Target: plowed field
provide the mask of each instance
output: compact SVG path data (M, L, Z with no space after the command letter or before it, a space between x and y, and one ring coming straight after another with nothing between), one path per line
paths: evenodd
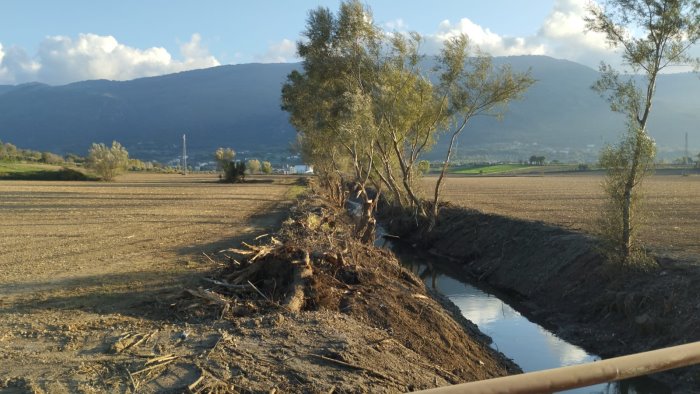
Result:
M166 308L153 307L159 296L187 286L193 286L202 272L212 269L214 265L205 255L233 245L278 224L286 215L285 197L296 179L292 177L267 177L257 182L233 185L217 183L215 175L197 176L139 174L122 176L114 183L76 182L0 181L0 391L7 387L24 387L37 392L52 392L101 391L106 388L94 389L94 383L112 367L104 367L105 352L113 338L130 329L174 331L183 328L164 329L160 323L149 323L147 319L170 313Z
M604 178L594 175L571 175L566 176L516 177L454 177L447 180L444 190L444 199L463 206L483 211L528 220L535 220L562 226L571 230L593 233L595 229L595 222L604 198L600 184ZM700 243L699 239L700 219L700 176L659 175L650 177L643 186L647 209L650 214L641 232L641 240L657 254L677 259L700 263ZM435 178L426 178L423 183L426 188L434 187Z

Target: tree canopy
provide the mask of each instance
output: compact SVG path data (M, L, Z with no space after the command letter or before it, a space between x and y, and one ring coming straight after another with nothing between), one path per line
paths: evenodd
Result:
M602 6L591 4L586 22L588 29L605 35L610 45L621 50L623 65L630 73L642 75L640 79L623 73L603 62L600 67L601 77L592 87L610 103L611 110L623 114L626 119L626 128L622 139L617 145L606 147L601 153L600 164L608 170L604 186L609 198L602 220L602 232L611 244L610 250L625 263L631 262L636 251L642 250L635 244L635 236L640 222L639 197L638 187L652 168L656 150L654 140L649 136L647 128L659 73L671 65L698 65L698 60L688 55L688 49L700 40L700 3L696 0L606 0Z
M347 195L342 186L349 182L353 185L353 193L363 201L364 213L357 230L358 235L369 240L373 225L371 217L381 195L392 204L433 222L437 216L441 183L450 160L453 143L471 118L482 115L501 117L508 102L518 97L534 82L528 73L514 73L507 67L494 67L490 57L472 46L466 36L457 36L447 41L434 69L425 67L426 61L420 50L423 40L419 34L385 33L374 24L370 10L357 0L342 1L337 15L323 7L310 11L303 40L297 44L298 55L303 59L302 70L291 72L282 90L282 108L290 113L290 121L298 131L298 146L305 162L313 164L321 183L341 205ZM432 148L441 132L449 134L450 143L439 180L431 201L426 204L417 187L419 164L424 154Z
M111 181L120 173L126 170L129 163L129 156L127 151L118 141L113 141L112 146L108 148L104 143L97 144L93 143L89 151L87 162L87 166L98 174L104 181Z

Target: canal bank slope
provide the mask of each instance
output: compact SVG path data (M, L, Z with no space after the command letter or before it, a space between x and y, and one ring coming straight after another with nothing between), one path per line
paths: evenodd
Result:
M665 259L661 259L659 268L645 272L619 269L606 264L604 258L597 250L595 240L591 237L542 223L520 220L449 206L441 212L441 221L427 239L414 240L425 245L432 254L456 267L464 276L490 285L512 297L523 313L568 340L604 357L610 357L696 341L700 339L700 267L690 264ZM687 368L661 378L675 386L700 388L700 373L698 368Z
M287 365L282 361L272 373L277 376L274 387L284 392L403 392L462 382L486 379L521 372L515 364L489 346L489 339L454 309L444 308L444 299L430 294L421 280L401 265L391 251L360 243L352 235L354 223L345 211L316 196L300 197L290 217L274 235L260 236L258 244L229 249L227 253L238 254L240 258L219 273L214 283L215 296L235 301L221 314L243 326L250 316L264 323L251 326L243 335L257 335L264 339L277 337L274 331L267 331L264 322L292 322L298 316L305 316L305 323L296 325L295 330L309 335L286 335L284 361L294 359ZM268 376L257 377L257 383L250 379L253 371L247 372L246 388L255 391L271 383ZM341 333L342 342L323 344L328 332ZM210 298L212 294L193 294L200 297ZM319 364L327 369L319 372Z

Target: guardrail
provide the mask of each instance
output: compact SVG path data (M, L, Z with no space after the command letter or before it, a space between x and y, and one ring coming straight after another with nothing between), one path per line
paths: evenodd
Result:
M582 364L504 377L437 388L415 392L420 394L509 393L525 394L530 393L549 393L631 378L691 365L700 364L700 341L688 344L682 345Z

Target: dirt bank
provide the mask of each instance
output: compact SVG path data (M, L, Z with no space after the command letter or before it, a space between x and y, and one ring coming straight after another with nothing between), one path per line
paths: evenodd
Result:
M314 198L295 208L279 232L258 237L238 230L243 227L260 229L277 222L280 212L241 215L232 231L241 236L209 234L206 230L220 225L203 220L195 226L181 213L194 214L200 210L170 210L167 217L182 223L178 237L168 237L183 255L166 254L158 248L158 236L150 249L159 257L131 259L115 244L114 250L101 247L96 252L116 255L123 264L101 268L102 260L81 259L81 254L71 253L73 271L56 267L56 259L36 260L43 276L52 276L52 269L64 276L54 281L32 279L30 264L19 268L20 261L6 260L8 272L17 272L0 283L3 318L0 324L0 392L68 393L137 392L400 392L519 372L517 366L489 348L487 341L473 326L447 311L427 293L421 281L402 268L390 252L354 243L346 236L351 224L342 213ZM137 212L108 227L128 241L143 222ZM105 206L119 200L124 209L139 209L125 185L115 184L95 189L124 192L116 198L100 196ZM151 272L132 272L136 268L149 266L148 261L159 263ZM203 232L186 243L185 228ZM235 199L240 188L221 188ZM240 197L225 213L248 200ZM272 210L281 206L272 201L262 204ZM44 253L61 252L47 243ZM147 194L152 205L168 196L155 198ZM128 273L119 273L124 264L132 268ZM31 206L26 209L31 214L42 207ZM285 193L272 185L268 192ZM166 256L179 259L167 265ZM33 193L34 199L52 196ZM192 244L199 239L207 240L202 245ZM216 203L227 204L223 195ZM185 258L189 261L183 267L179 260ZM264 185L255 190L265 194ZM105 218L113 211L104 209ZM79 274L90 271L86 279ZM170 188L167 180L160 186Z
M421 281L401 266L391 252L356 242L349 235L353 224L345 213L317 198L303 198L277 234L260 237L261 244L228 249L230 263L218 275L211 292L193 292L193 301L211 305L205 318L210 319L220 316L238 327L248 319L263 322L238 335L261 335L260 352L277 361L273 369L262 375L253 370L244 370L245 381L234 379L236 385L253 390L275 388L288 392L402 392L467 381L478 380L520 372L517 366L489 347L485 336L471 323L447 310L429 294ZM264 329L266 322L290 322L297 332L290 335ZM286 351L281 357L274 355L281 343ZM222 359L235 360L235 355L225 351ZM331 333L336 336L331 340L324 341ZM192 301L183 300L178 305L186 305ZM189 317L199 316L201 308Z
M487 284L510 295L517 303L522 312L566 339L604 358L700 340L700 267L667 259L660 259L660 268L649 272L621 271L604 263L604 259L596 250L595 240L590 237L539 222L519 220L449 206L442 213L442 218L431 237L420 241L426 242L431 253L462 274ZM687 368L661 378L676 387L700 389L700 368Z

